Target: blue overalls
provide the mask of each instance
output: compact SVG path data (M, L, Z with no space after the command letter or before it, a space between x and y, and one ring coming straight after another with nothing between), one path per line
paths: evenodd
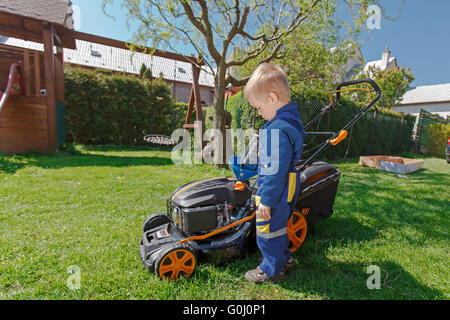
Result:
M271 219L267 222L256 215L256 222L257 244L263 256L263 260L259 267L265 273L272 277L277 276L282 270L290 256L288 236L286 232L288 221L294 208L296 199L300 186L299 173L295 170L294 165L301 157L305 135L302 123L299 115L297 102L291 102L278 110L275 117L264 125L259 132L258 183L258 191L255 199L257 207L260 203L271 208Z

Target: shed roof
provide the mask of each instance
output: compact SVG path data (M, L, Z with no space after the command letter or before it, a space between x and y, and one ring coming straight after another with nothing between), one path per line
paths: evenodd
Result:
M0 3L0 12L4 12L14 14L21 16L50 22L62 25L71 30L73 30L72 10L71 1L69 0L2 0Z
M405 105L427 103L437 103L450 102L450 83L446 83L442 84L430 85L423 86L419 86L408 89L401 99L403 100L397 104L400 106Z

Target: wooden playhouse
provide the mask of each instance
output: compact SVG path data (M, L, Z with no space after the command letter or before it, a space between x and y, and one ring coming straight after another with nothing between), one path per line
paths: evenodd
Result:
M30 151L54 153L65 140L65 113L63 48L75 49L75 40L69 31L73 30L71 5L69 0L44 0L40 1L18 0L5 0L0 7L0 36L7 36L43 44L45 51L28 49L0 44L0 94L1 98L0 111L0 152L11 153L21 153Z

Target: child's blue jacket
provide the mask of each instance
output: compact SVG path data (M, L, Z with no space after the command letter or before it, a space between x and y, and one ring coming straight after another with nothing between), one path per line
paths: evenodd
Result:
M288 185L289 173L294 171L294 164L300 159L303 149L305 134L302 122L299 114L297 102L292 102L278 109L274 118L266 123L259 131L259 144L258 171L258 190L257 195L260 196L260 203L269 207L274 207L280 200Z

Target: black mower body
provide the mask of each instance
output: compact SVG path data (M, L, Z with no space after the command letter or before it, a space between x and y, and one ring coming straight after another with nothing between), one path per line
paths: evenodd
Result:
M237 221L247 214L254 204L253 198L257 191L257 179L244 182L245 188L239 191L235 190L236 178L214 177L194 181L181 186L175 190L167 201L167 212L160 224L149 228L144 225L144 231L140 247L140 256L144 266L153 273L160 251L168 246L172 246L185 239L194 235L202 235L220 227L218 216L221 214L220 210L227 206L230 219ZM331 216L333 212L333 207L340 176L340 171L330 164L323 162L314 162L300 174L301 182L301 189L296 202L296 210L302 214L309 225L316 223ZM201 240L190 241L188 244L199 258L205 258L219 264L228 261L232 258L244 255L256 249L255 232L255 218L236 227L221 232L211 237Z

